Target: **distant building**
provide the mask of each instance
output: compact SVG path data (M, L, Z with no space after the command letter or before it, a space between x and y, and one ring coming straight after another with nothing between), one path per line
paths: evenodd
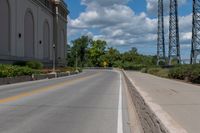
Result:
M68 11L67 6L63 0L0 0L0 63L11 63L17 61L38 60L46 64L51 64L53 57L53 44L57 45L55 48L56 54L56 62L60 65L64 65L66 61L66 55L67 33L67 19Z

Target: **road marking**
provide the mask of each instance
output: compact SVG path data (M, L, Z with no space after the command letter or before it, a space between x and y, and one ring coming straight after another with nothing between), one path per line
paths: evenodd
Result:
M81 77L73 80L63 81L63 82L52 85L39 88L37 88L34 90L26 92L20 93L14 96L11 96L6 98L0 99L0 104L2 104L6 103L11 102L22 99L23 98L31 96L35 94L37 94L51 90L56 89L57 89L66 85L66 83L68 83L67 85L75 83L79 81L80 81L84 80L89 79L96 76L100 74L101 73L95 73L97 74L90 75L86 77Z
M120 85L119 90L119 96L118 111L118 122L117 129L117 133L123 133L123 128L122 113L122 79L121 72L119 72L120 76L120 83L119 87Z

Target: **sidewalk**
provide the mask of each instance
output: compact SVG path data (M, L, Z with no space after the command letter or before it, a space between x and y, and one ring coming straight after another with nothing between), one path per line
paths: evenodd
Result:
M199 133L200 131L200 86L185 83L168 79L161 78L151 75L138 72L128 71L126 71L126 72L128 76L134 83L136 87L145 92L148 94L148 100L161 106L163 110L167 112L175 121L190 133Z

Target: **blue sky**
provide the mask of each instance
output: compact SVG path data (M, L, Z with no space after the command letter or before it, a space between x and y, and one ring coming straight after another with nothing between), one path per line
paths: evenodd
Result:
M87 35L92 37L95 39L103 39L107 41L109 46L115 47L121 51L125 51L129 50L133 47L136 47L141 54L147 54L156 55L156 41L157 37L156 33L157 27L157 0L65 0L68 5L70 11L68 29L68 40L70 44L70 41L79 37L82 35ZM191 18L192 8L192 0L178 0L179 4L179 20L181 48L182 58L189 58L190 52L191 32L192 16ZM168 47L168 14L169 0L164 0L165 12L165 19L166 47Z

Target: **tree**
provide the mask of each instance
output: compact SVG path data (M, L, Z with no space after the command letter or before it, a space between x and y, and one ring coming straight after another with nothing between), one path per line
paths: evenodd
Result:
M83 67L86 62L86 59L87 49L91 41L91 39L87 36L83 36L73 41L72 42L73 45L71 49L71 56L74 63L72 64L75 65L76 57L77 57L78 62L78 66Z
M113 67L114 63L117 61L121 60L120 53L116 48L115 50L112 46L111 48L108 48L108 50L105 55L104 57L107 62L109 67Z
M137 49L133 47L131 50L123 53L121 53L116 49L112 47L108 48L107 43L106 41L102 40L93 40L86 36L83 36L73 41L72 42L71 52L68 56L68 64L71 66L75 66L76 56L77 58L79 67L106 67L104 66L111 67L116 67L132 69L137 69L137 70L144 67L155 65L156 60L156 56L149 56L143 55L138 53Z
M106 41L98 40L94 41L93 40L89 49L88 54L90 60L93 65L97 67L100 67L102 62L101 63L100 57L105 54L105 50L107 46L107 45Z

